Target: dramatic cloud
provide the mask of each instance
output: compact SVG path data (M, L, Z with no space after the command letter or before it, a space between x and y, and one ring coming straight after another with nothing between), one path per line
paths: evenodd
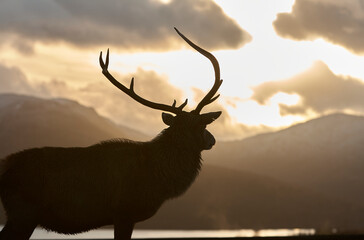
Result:
M181 47L183 43L177 36L172 27L176 26L189 37L210 50L214 49L235 48L241 47L245 43L251 40L251 36L246 32L232 19L228 17L214 1L204 0L173 0L168 3L163 3L156 0L105 0L101 1L95 0L29 0L2 0L0 10L0 36L4 42L4 37L13 41L15 46L27 53L31 52L30 46L36 42L48 43L53 42L65 42L81 47L100 45L116 46L127 51L140 50L166 50Z
M163 126L161 119L161 112L147 107L137 102L117 88L105 79L103 79L99 82L93 83L81 88L75 88L71 87L62 81L55 79L49 82L44 82L36 86L37 94L46 97L60 97L77 100L81 104L95 108L97 112L107 117L115 122L141 131L150 134L155 134L156 129L161 129ZM123 75L113 74L121 83L128 87L132 76L135 77L134 89L137 94L146 99L160 103L171 105L175 98L180 105L183 102L182 91L176 88L169 83L166 78L159 75L153 71L147 71L140 68L136 72L131 75Z
M281 36L298 40L312 40L318 38L322 38L332 43L341 45L348 49L357 53L364 53L364 2L360 0L296 0L291 13L281 13L277 15L277 18L273 24L277 33Z
M166 127L161 120L161 111L148 108L135 101L115 87L105 79L96 82L80 88L72 87L60 79L53 79L49 81L37 83L29 81L26 76L20 69L12 67L6 67L0 64L0 93L16 93L49 98L56 98L61 97L75 100L84 105L92 107L97 110L97 112L119 124L139 130L152 136L156 134L162 129ZM139 68L134 74L123 75L113 74L117 79L125 85L129 86L131 77L134 76L135 80L134 88L136 93L149 100L165 104L172 104L175 98L179 106L185 99L183 92L169 83L167 77L160 75L153 71L147 71ZM233 139L247 137L262 132L272 130L263 126L252 127L234 122L226 109L221 103L226 100L220 99L204 108L202 112L221 111L224 113L208 128L218 139ZM185 108L185 110L190 110L195 108L197 103L201 100L206 93L198 89L194 89L194 103L190 102Z
M214 102L208 105L203 108L202 113L209 112L222 111L222 115L212 124L207 127L209 131L213 132L214 136L220 139L227 140L240 139L261 133L266 132L272 131L275 129L267 127L263 125L257 126L250 126L240 123L236 122L229 114L227 110L224 106L225 105L234 105L234 101L239 101L239 99L234 99L232 102L231 99L221 99L224 97L220 97ZM194 94L194 100L197 104L204 97L206 93L198 89L193 88ZM222 101L226 104L221 104ZM191 106L192 109L196 106Z
M117 88L112 86L108 81L103 80L102 82L91 84L86 87L79 90L83 100L81 102L92 106L104 115L118 123L134 128L136 128L146 133L155 134L155 131L164 127L161 118L161 111L155 110L145 106L137 102ZM176 99L178 105L184 101L182 91L170 84L165 77L160 76L153 71L146 71L142 69L138 69L136 73L132 74L135 78L134 90L139 95L148 100L164 104L171 105L174 99ZM129 87L131 75L126 76L116 76L123 84Z
M75 100L87 106L95 108L97 112L111 119L115 122L130 127L135 128L147 133L155 132L159 128L163 127L161 119L161 112L149 108L138 103L115 87L105 79L99 82L93 83L81 88L72 87L63 81L58 79L53 79L47 82L35 83L31 83L22 71L17 68L9 68L0 64L0 85L1 83L0 93L17 93L49 98L56 98L61 97ZM139 69L131 75L122 75L114 74L116 78L125 85L129 87L131 76L135 77L134 89L137 94L149 100L165 104L172 104L175 98L179 105L184 101L181 90L177 89L168 82L166 77L162 77L153 71L147 71Z
M11 93L9 92L23 94L33 92L34 90L30 84L29 84L27 79L26 77L21 70L15 67L7 67L3 65L0 64L0 93Z
M287 80L272 82L266 82L254 88L254 93L252 98L262 104L266 103L271 97L280 92L291 94L297 94L301 97L301 101L296 105L290 106L284 105L280 105L281 114L305 114L308 110L312 110L318 113L324 113L325 111L340 110L347 110L364 111L364 82L354 78L339 76L332 73L328 67L322 62L316 62L308 71L293 77Z

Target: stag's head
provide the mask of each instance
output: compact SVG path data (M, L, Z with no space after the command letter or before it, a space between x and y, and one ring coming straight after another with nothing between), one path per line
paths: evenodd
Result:
M130 87L128 88L115 79L108 71L109 57L109 50L107 51L105 63L103 60L101 51L99 60L102 72L112 84L138 102L148 107L164 111L162 115L163 122L170 127L170 128L182 133L190 139L193 139L199 149L204 150L211 149L215 143L215 139L211 133L206 128L207 125L211 123L221 115L221 111L200 114L202 108L216 100L220 95L215 95L222 83L220 76L220 68L217 59L212 54L196 45L175 28L176 32L192 47L211 61L215 72L215 80L211 89L198 104L196 108L188 113L182 109L187 105L187 100L177 107L175 99L172 105L169 105L153 102L143 98L136 94L134 90L134 78L131 79Z

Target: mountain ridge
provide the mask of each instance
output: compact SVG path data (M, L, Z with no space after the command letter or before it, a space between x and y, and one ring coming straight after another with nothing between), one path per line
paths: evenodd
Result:
M220 166L226 166L272 177L283 182L291 183L305 187L355 204L363 205L364 197L360 190L364 187L364 180L362 176L364 169L364 151L362 147L364 143L364 117L344 114L333 114L299 124L277 132L263 134L232 142L221 142L211 151L206 153L209 163ZM229 153L229 157L224 162L219 160Z
M219 142L212 150L203 152L204 165L201 174L186 194L165 204L154 218L137 225L140 228L167 229L276 228L299 227L325 229L329 231L333 228L355 230L364 228L364 207L361 201L363 195L361 191L364 181L362 175L362 152L361 148L364 122L362 117L354 117L339 114L301 124L278 132L262 134L233 142ZM42 99L17 95L2 95L0 97L0 156L5 156L6 152L12 152L31 147L39 147L47 145L60 146L87 146L102 140L117 137L136 138L129 132L97 114L94 109L85 107L74 101L63 99ZM0 223L4 222L4 214L0 210ZM340 147L332 147L332 145L340 143ZM336 169L336 175L329 172ZM344 137L346 142L338 141Z
M65 147L76 146L86 146L94 144L100 141L115 138L130 138L136 140L140 140L149 139L149 137L135 130L115 124L111 121L99 115L93 108L82 106L78 102L71 100L59 98L53 99L43 99L37 97L13 94L0 94L0 122L1 126L0 139L4 139L0 145L0 158L5 156L13 152L28 148L46 146L61 146Z

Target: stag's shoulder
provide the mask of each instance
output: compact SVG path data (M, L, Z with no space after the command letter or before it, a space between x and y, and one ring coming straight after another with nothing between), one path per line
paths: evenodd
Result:
M141 142L128 139L116 138L117 139L113 139L102 141L94 145L90 146L91 148L105 150L120 150L118 151L125 149L131 150L135 150L142 149L146 144L146 142Z

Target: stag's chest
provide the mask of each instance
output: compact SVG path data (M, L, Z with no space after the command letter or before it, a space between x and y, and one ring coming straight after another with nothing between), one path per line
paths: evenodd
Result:
M167 159L165 163L161 166L159 175L160 177L160 184L165 192L168 198L173 198L178 196L184 193L191 185L197 177L201 167L200 155L193 156L180 154L182 155L173 158Z

